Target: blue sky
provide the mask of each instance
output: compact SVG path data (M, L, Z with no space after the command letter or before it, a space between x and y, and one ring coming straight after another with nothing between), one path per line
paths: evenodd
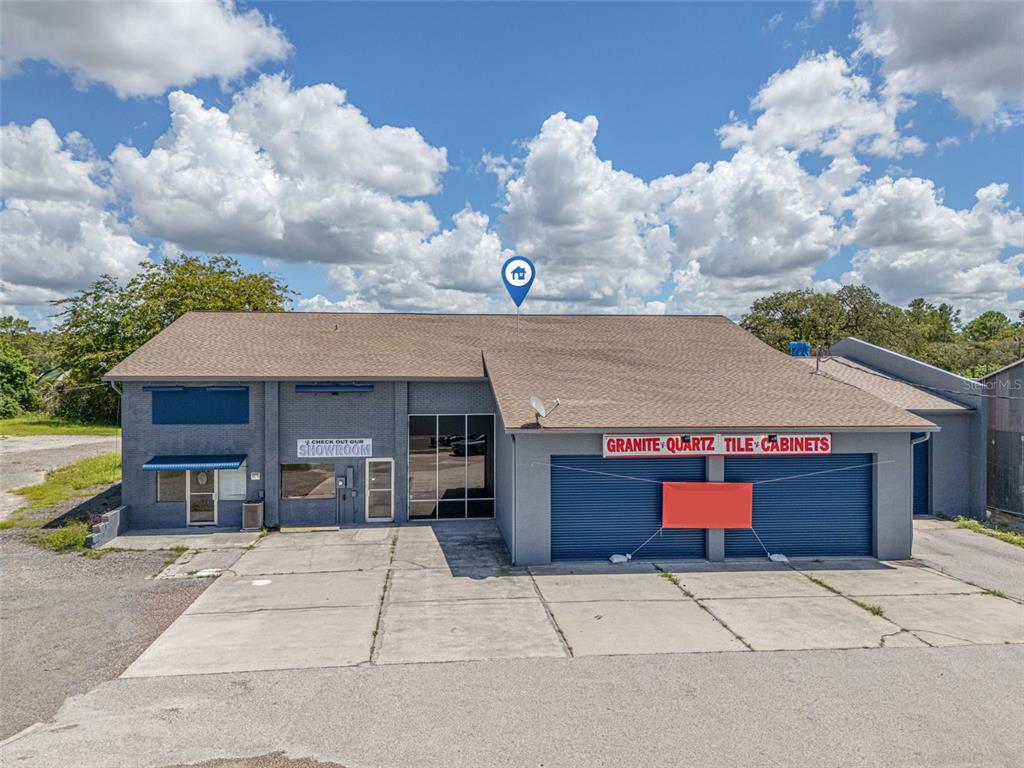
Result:
M959 303L969 314L990 307L1011 312L1024 305L1020 260L1024 141L1019 87L996 81L982 58L1001 43L965 29L963 69L976 80L944 83L940 55L906 31L914 22L869 6L787 3L254 3L230 9L231 14L255 14L291 46L286 53L253 54L240 77L164 74L155 60L156 85L127 86L95 60L76 61L58 46L22 52L15 72L6 64L0 103L4 125L24 128L43 117L70 152L73 131L90 142L88 173L107 197L75 215L101 215L112 236L154 249L228 250L250 267L278 272L305 299L297 308L506 310L497 269L503 254L525 253L539 264L539 299L524 311L656 311L741 312L751 297L782 288L832 289L840 282L866 281L893 302L917 295ZM136 148L138 177L152 178L156 161L153 145L172 125L167 94L179 89L202 100L204 109L228 114L235 97L264 74L285 74L292 94L321 83L335 84L373 126L409 127L431 148L447 150L445 167L427 172L437 183L385 188L395 207L420 200L436 219L436 226L410 225L407 245L333 257L329 238L311 259L287 256L293 220L286 221L284 242L263 249L253 238L230 239L245 224L229 210L216 222L179 234L158 209L162 201L110 155L120 145ZM792 130L765 129L766 138L724 146L718 129L737 120L751 126L773 105L783 126L806 119L807 111L786 112L794 101L818 98L813 92L784 93L757 108L750 103L776 73L791 72L801 88L801 63L833 52L847 82L862 79L872 108L903 101L886 127L865 129L857 124L865 109L835 100L837 130L857 131L855 147L822 152L825 138L793 139ZM45 217L26 204L25 216L7 226L26 237L9 246L5 305L34 320L49 312L40 299L81 287L100 269L85 237L66 236L50 250ZM764 202L760 187L776 189L782 173L782 198L797 196L840 156L864 166L855 181L827 199L817 189L794 211L773 211L771 200L754 217L768 223L795 217L757 257L766 237L746 215ZM417 246L458 227L451 218L468 206L487 220L457 245ZM32 247L38 259L75 261L76 280L31 275ZM876 37L906 45L909 51L879 55L859 27L868 20ZM993 207L969 217L979 189L1006 183ZM891 146L912 135L921 147L880 153L863 149L883 133ZM332 163L306 156L307 165L287 173L297 187ZM930 285L917 283L931 258L938 265L964 263ZM391 218L361 223L360 243L379 242ZM738 153L749 152L752 171L734 183L727 178ZM794 152L797 165L764 170L773 152ZM189 155L184 165L225 173L211 156ZM718 178L690 177L696 163L722 163ZM963 92L991 90L996 107L968 103ZM930 232L888 232L893 221L924 222ZM488 154L512 162L504 180L487 169ZM330 226L348 229L345 206L324 213ZM193 187L168 176L167 196L187 195ZM7 212L16 198L39 199L8 185L3 189ZM424 168L423 146L409 146L410 168ZM374 187L365 175L321 181ZM598 118L595 138L577 130L587 116ZM121 239L125 274L138 251ZM654 188L663 177L678 179L668 197ZM968 242L962 231L986 226L991 230ZM270 147L258 146L279 170L283 161ZM463 281L445 271L479 272L480 278ZM548 221L546 210L563 205L567 213ZM1014 7L992 5L1018 23ZM567 122L549 126L544 121L560 112ZM100 32L117 21L99 19L93 26ZM171 44L178 21L165 20ZM281 197L281 209L304 207ZM172 155L193 150L180 141ZM335 154L364 151L339 145ZM482 278L493 265L493 287ZM858 267L850 258L871 252ZM892 266L917 259L908 271ZM9 178L19 170L4 159ZM707 223L716 232L697 237Z

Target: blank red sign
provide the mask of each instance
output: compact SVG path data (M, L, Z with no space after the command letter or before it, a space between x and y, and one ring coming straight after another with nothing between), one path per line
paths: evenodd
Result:
M663 528L747 529L752 528L752 483L703 482L663 482Z

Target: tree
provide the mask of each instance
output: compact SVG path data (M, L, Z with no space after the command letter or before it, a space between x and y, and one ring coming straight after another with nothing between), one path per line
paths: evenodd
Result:
M38 399L35 376L29 358L4 338L0 343L0 418L10 418L35 407Z
M62 416L88 421L109 421L117 418L117 399L100 380L106 372L183 314L190 311L239 311L282 312L291 293L280 279L267 273L246 273L235 259L220 255L204 258L182 254L159 262L141 262L139 273L122 286L113 276L105 275L88 288L55 303L61 310L57 330L57 365L64 372L57 399L56 410Z
M989 310L983 313L966 324L964 328L964 336L970 341L982 343L991 341L1001 337L1008 331L1012 329L1013 325L1003 312Z

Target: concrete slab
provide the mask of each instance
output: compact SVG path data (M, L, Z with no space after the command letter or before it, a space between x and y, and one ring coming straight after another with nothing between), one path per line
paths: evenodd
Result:
M333 531L271 533L260 542L260 549L304 548L314 546L321 546L389 543L396 534L397 529L392 527L350 528Z
M145 677L339 666L348 666L366 662L369 657L377 614L376 608L349 607L188 615L181 616L123 673L122 677Z
M551 602L612 601L678 601L687 599L684 594L673 584L659 573L624 573L614 574L599 574L535 575L534 579L544 599Z
M231 568L244 552L241 548L227 549L190 551L178 557L174 562L163 569L155 578L162 579L189 578L194 577L198 574L212 576L217 575Z
M529 575L522 571L517 575L499 576L485 576L478 578L454 576L443 570L431 569L427 570L397 570L392 573L388 594L388 603L404 603L434 601L451 601L497 599L536 599L536 592Z
M874 615L838 595L822 597L708 599L702 602L712 613L748 642L754 650L793 650L816 649L876 648L881 646L883 636L897 633L900 628L883 618Z
M243 612L258 610L363 606L378 608L387 571L380 569L369 571L352 571L332 573L312 573L263 576L240 576L233 574L224 574L200 596L184 613L189 614Z
M252 532L233 530L197 532L196 528L171 530L163 529L156 531L139 530L127 532L116 537L102 548L112 548L134 550L151 550L172 549L182 546L195 550L238 548L246 548L256 543L261 537L261 532L257 531Z
M408 603L388 604L382 620L382 632L377 662L382 664L478 660L532 657L561 657L566 655L564 648L538 598L509 600Z
M607 561L582 561L578 562L564 562L541 566L530 566L529 571L538 576L563 575L571 575L575 574L586 575L636 573L658 573L657 569L653 563L648 561L631 561L621 564L613 564Z
M745 646L695 602L679 595L682 599L671 601L611 601L550 603L549 607L574 656L730 651L746 651Z
M931 644L940 646L970 644L1024 643L1024 605L986 593L965 595L916 595L884 596L872 598L871 602L883 608L887 618Z
M425 541L405 542L400 536L394 552L394 570L440 569L450 569L450 563L444 552L436 542Z
M979 593L983 590L921 566L890 562L885 569L871 570L815 570L806 572L846 595L855 596L933 594Z
M235 565L233 569L239 575L279 574L386 569L391 556L391 546L387 544L347 544L332 546L311 546L300 548L256 548L246 553Z
M722 598L824 597L830 595L827 590L815 584L801 574L787 568L783 570L761 570L676 573L681 586L698 599Z
M951 521L920 519L914 519L913 555L915 559L943 573L987 589L996 590L1019 602L1024 602L1024 549L985 535L961 528Z

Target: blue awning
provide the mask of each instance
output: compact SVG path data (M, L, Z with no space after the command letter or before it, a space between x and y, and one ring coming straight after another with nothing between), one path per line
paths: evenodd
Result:
M155 456L143 465L142 469L146 471L216 470L227 469L238 469L246 461L247 455L179 455L175 456Z

